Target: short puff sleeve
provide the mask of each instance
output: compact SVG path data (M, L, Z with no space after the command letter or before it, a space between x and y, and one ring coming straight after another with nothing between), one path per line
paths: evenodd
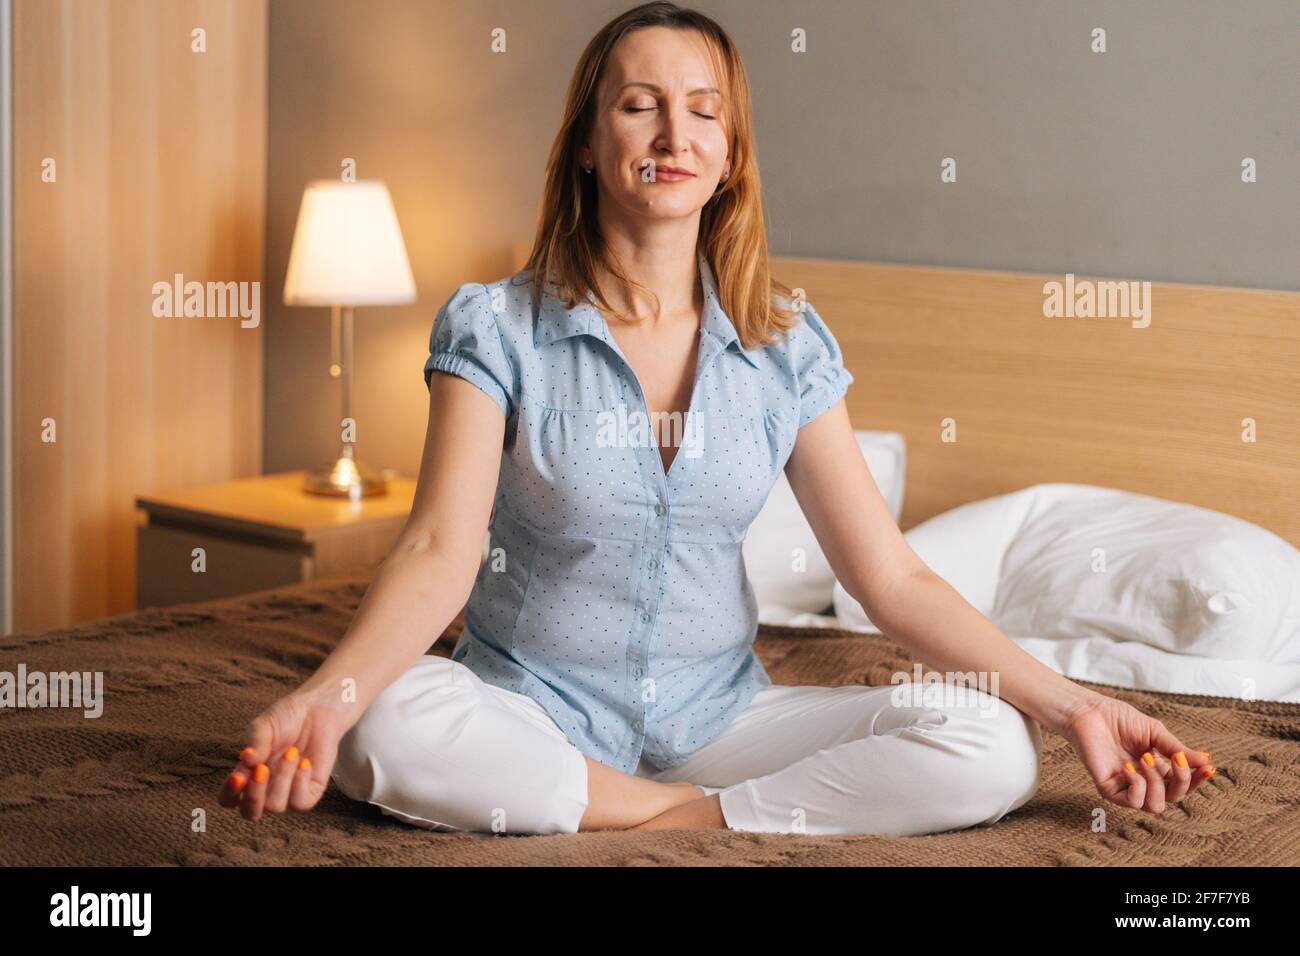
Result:
M837 403L845 394L854 377L844 366L840 347L824 321L810 303L805 300L802 321L791 333L793 366L796 377L799 396L799 427L801 428Z
M514 403L514 371L503 344L490 294L484 284L468 283L460 286L438 311L430 336L429 355L424 367L426 386L431 387L431 377L434 370L450 373L465 379L489 396L509 419Z

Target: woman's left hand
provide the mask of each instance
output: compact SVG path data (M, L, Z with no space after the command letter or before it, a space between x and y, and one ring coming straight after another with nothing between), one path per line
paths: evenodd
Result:
M1122 701L1098 693L1072 714L1060 732L1073 746L1080 756L1103 798L1134 809L1143 808L1154 814L1161 814L1169 803L1176 803L1216 772L1208 753L1189 749L1161 723Z

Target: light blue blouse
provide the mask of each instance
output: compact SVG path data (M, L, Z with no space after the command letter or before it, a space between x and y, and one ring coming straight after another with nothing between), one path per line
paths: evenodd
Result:
M676 766L726 728L771 680L753 650L758 608L741 558L743 538L793 451L797 430L839 401L852 381L835 338L809 303L799 324L779 343L746 352L719 301L711 267L703 253L697 257L705 296L695 384L688 417L667 475L649 428L642 387L596 306L583 302L570 310L548 291L535 303L526 272L488 284L464 283L439 310L431 332L425 381L437 370L463 377L491 397L506 415L506 434L489 534L490 549L466 606L464 630L451 653L484 681L537 700L583 754L628 773L634 772L642 756L658 770Z

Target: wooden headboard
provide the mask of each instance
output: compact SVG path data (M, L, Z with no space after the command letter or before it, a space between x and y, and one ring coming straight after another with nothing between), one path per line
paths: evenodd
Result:
M1148 327L1131 318L1045 317L1045 282L1067 283L1063 276L778 257L773 259L773 276L802 290L834 332L855 381L846 397L854 427L898 431L907 438L907 482L902 526L906 528L957 505L1042 482L1074 482L1114 487L1207 507L1253 521L1300 547L1300 293L1151 283ZM946 419L954 421L956 442L943 441ZM1254 421L1255 441L1244 441L1247 418ZM1074 276L1075 287L1102 278Z

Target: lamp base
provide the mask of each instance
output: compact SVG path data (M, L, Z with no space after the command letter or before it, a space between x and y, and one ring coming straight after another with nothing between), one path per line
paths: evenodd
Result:
M364 497L386 494L388 490L386 480L345 454L331 464L307 473L304 479L303 489L309 493L355 500Z

